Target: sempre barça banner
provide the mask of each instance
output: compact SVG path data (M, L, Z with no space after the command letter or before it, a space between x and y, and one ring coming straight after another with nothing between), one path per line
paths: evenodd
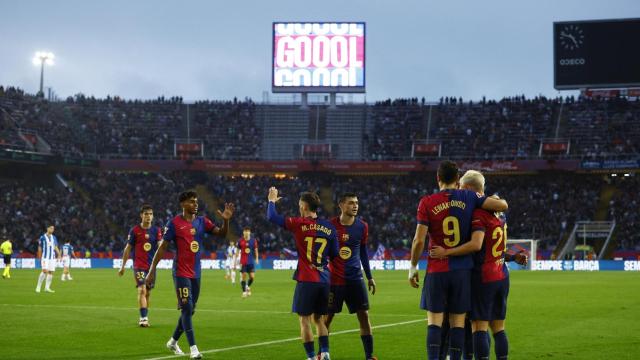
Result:
M273 55L272 86L274 92L365 92L365 23L361 22L322 23L314 23L274 22L273 27Z

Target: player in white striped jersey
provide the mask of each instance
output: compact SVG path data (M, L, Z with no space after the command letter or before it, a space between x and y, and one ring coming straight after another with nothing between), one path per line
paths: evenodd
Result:
M61 281L69 280L73 280L70 274L70 261L71 257L77 258L74 253L74 249L68 240L62 247L62 252L63 272Z
M51 285L56 265L56 261L60 261L60 252L57 239L53 233L55 229L54 225L49 225L46 232L39 238L38 255L41 259L41 265L42 271L39 276L37 286L35 290L38 294L41 290L42 284L46 279L45 292L54 292L50 287Z
M236 278L236 271L238 267L239 263L239 258L238 249L234 241L231 241L227 247L225 265L226 273L225 278L231 280L232 284L235 284Z

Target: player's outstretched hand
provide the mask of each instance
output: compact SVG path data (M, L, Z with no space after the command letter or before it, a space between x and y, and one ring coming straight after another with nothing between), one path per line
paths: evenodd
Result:
M528 258L527 255L521 252L518 253L513 256L515 257L514 259L517 264L524 266L526 266L528 262Z
M232 203L225 203L225 207L224 212L222 212L219 210L217 210L218 215L224 219L226 220L230 220L232 216L235 211L235 205Z
M270 187L269 190L268 197L268 201L271 202L277 202L282 198L278 196L278 190L274 187Z
M418 269L412 266L409 271L409 281L411 286L415 288L419 288L419 274Z
M429 254L430 257L438 259L442 259L447 257L446 253L446 249L443 248L438 246L434 246L434 247L430 249Z
M147 275L145 279L145 283L149 288L153 284L155 277L155 271L150 271Z
M369 279L368 282L368 288L372 295L375 295L376 291L376 284L374 280L375 279Z

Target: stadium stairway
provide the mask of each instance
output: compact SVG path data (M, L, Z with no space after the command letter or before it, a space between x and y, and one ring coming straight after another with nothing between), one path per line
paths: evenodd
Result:
M216 223L219 224L223 221L217 215L216 209L222 209L222 205L217 199L211 191L204 185L200 184L195 186L195 189L198 194L199 198L204 202L206 206L209 211L209 216L216 217ZM234 226L230 226L227 234L226 239L236 241L239 237L238 233L235 230ZM233 225L233 218L232 223Z
M324 212L325 210L326 216L327 218L333 216L335 207L333 200L333 192L332 188L328 187L323 187L320 189L319 196L320 197L322 204Z
M101 208L95 207L92 206L93 210L93 215L98 218L102 219L106 222L107 226L112 233L113 234L117 234L122 230L118 226L109 219ZM75 182L71 180L66 180L68 186L76 191L83 198L85 202L93 205L93 200L92 202L91 197L87 191Z
M604 185L601 191L599 200L595 214L595 221L606 221L609 210L609 205L612 198L616 195L619 190L616 186L610 184ZM604 249L604 259L610 259L617 246L616 236L615 229L611 239L606 249Z

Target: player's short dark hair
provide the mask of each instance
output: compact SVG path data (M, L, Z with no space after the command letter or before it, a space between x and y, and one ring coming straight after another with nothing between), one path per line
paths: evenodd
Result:
M316 212L320 206L321 205L321 201L319 197L316 193L312 192L303 192L302 194L301 192L300 200L304 202L309 206L309 210L313 212Z
M339 196L339 203L343 203L349 198L357 198L357 194L356 194L352 192L345 192Z
M243 231L249 231L252 229L248 226L245 226L243 229Z
M147 204L143 204L140 208L140 214L144 213L145 211L149 211L149 210L153 212L153 209L151 205Z
M451 184L456 182L459 178L459 171L456 163L450 160L446 160L441 162L438 168L437 173L440 182L447 184Z
M197 192L192 190L188 190L188 191L181 192L178 197L179 202L181 203L192 198L196 198L198 197Z

